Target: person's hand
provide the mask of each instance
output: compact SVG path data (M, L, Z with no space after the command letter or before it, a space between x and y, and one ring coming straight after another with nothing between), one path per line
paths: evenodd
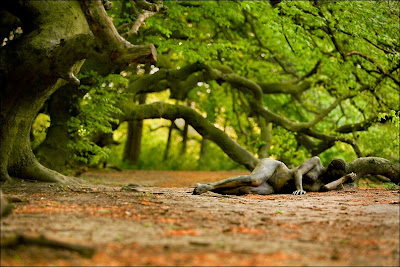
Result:
M348 174L348 177L353 181L354 181L357 175L355 174L357 173L352 172Z
M302 195L306 194L306 191L302 190L297 190L293 192L293 195Z

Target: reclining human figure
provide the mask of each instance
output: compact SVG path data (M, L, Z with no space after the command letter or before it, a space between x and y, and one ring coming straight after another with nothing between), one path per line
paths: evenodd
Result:
M232 177L217 182L206 184L197 184L193 192L196 195L211 191L217 193L234 195L253 194L266 195L275 193L278 194L293 193L295 195L301 195L306 193L305 190L314 192L323 191L334 190L340 185L350 180L352 181L356 177L356 173L348 173L349 168L346 162L340 159L334 159L324 168L319 157L315 156L303 163L298 167L290 169L282 162L268 158L261 159L251 174Z

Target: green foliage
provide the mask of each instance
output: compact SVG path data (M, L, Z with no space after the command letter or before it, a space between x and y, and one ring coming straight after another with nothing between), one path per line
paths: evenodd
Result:
M268 1L163 1L165 8L146 20L137 35L131 36L128 40L135 44L154 43L163 62L158 61L158 67L180 68L195 62L206 63L224 71L236 73L256 83L290 83L295 86L304 82L311 83L310 87L300 95L278 94L263 95L264 106L281 116L300 122L310 122L340 97L346 98L313 128L323 134L355 141L365 155L379 156L399 162L399 86L391 76L398 76L400 37L398 20L400 8L389 1L283 1L273 8ZM267 142L261 138L258 116L251 112L250 95L229 84L218 81L200 82L189 91L188 100L194 109L255 155L260 146ZM112 124L119 124L112 116L119 113L116 103L123 98L127 80L118 75L103 77L88 72L85 77L95 79L95 85L80 87L85 95L79 106L80 114L70 121L72 147L78 151L77 159L87 163L93 163L107 157L109 151L90 142L90 137L100 132L112 133ZM158 169L226 169L238 167L214 144L209 144L207 156L198 164L200 149L200 136L193 134L186 156L180 156L181 136L174 131L169 160L163 162L163 154L167 138L167 127L150 132L150 128L159 126L161 121L145 122L142 144L142 151L138 166L131 166L121 161L126 135L126 128L122 125L114 133L122 144L113 148L109 160L112 164L127 168ZM274 124L272 135L272 145L267 153L272 157L282 161L291 166L298 165L312 155L300 142L297 134ZM130 2L114 0L114 8L108 12L117 27L135 21L137 17ZM342 158L349 162L357 157L352 147L344 142L337 141L334 146L319 155L324 165L334 158ZM336 131L338 127L362 122L376 117L382 121L386 119L386 123L376 123L367 130L342 134ZM148 94L147 102L163 101L174 103L167 92ZM127 72L132 80L144 76L132 65ZM318 69L308 77L304 78L314 67L320 61ZM323 141L311 138L317 144Z
M399 186L393 183L387 182L389 183L384 183L383 186L384 186L386 190L393 190L398 189Z
M281 127L277 127L273 129L273 144L269 152L272 158L275 158L286 163L288 165L298 166L299 165L306 160L311 157L311 153L299 145L296 139L294 134L286 130Z
M32 126L31 133L33 140L31 140L31 148L34 150L36 148L45 140L46 136L46 132L48 128L50 125L50 118L47 114L41 113L39 113L35 119L35 120Z
M390 78L379 81L377 74L372 75L370 71L379 66L386 69L391 69L398 63L399 52L385 53L382 48L393 52L399 45L399 25L395 21L398 7L382 2L321 2L315 3L303 1L283 2L273 9L267 1L241 2L207 1L189 2L172 1L164 3L169 9L147 20L145 31L153 30L158 34L141 36L138 40L145 43L152 42L156 45L160 54L168 55L176 67L197 61L222 64L229 67L235 72L257 82L282 82L293 80L293 72L299 77L307 74L315 65L317 61L321 62L316 74L308 79L313 85L298 99L283 94L264 95L265 106L283 116L299 121L309 122L323 110L327 108L340 96L355 95L330 112L329 116L316 125L316 129L324 134L341 136L356 139L365 155L378 155L398 162L398 116L394 113L399 101L399 88ZM200 84L189 92L189 97L195 104L195 108L242 145L254 153L265 141L261 140L257 120L249 117L248 96L244 95L232 97L234 89L230 85L212 82ZM293 165L299 164L312 155L296 139L295 133L287 131L281 127L273 127L273 144L269 152L270 156ZM367 131L355 134L340 134L336 132L337 127L348 124L361 122L378 114L391 114L392 123L373 126ZM333 158L343 158L349 162L357 156L350 145L337 141L335 146L320 154L323 162L328 162ZM358 56L343 57L343 54L352 51L358 51L373 59L374 63ZM377 143L384 135L385 141ZM250 134L245 136L244 131ZM370 44L375 43L378 47Z
M87 72L79 76L80 79L88 78L92 81L92 85L81 85L78 89L84 93L82 100L78 101L79 105L77 108L79 112L77 116L72 117L68 123L71 140L68 146L75 151L74 160L90 165L96 165L103 159L108 158L109 148L96 145L91 139L95 135L101 133L113 133L112 124L117 124L120 122L114 116L121 113L120 109L116 107L116 103L121 100L126 99L127 95L124 90L128 84L128 80L119 75L111 74L105 77L101 77L94 72Z
M362 149L366 155L376 156L385 158L395 162L399 160L400 155L399 154L400 149L399 144L399 123L389 123L391 122L381 125L375 125L370 128L367 132L360 133L358 140ZM379 140L379 142L376 141Z

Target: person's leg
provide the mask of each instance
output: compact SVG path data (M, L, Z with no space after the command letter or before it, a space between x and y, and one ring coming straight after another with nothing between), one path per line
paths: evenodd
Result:
M254 179L254 174L249 174L251 175L244 175L232 177L223 180L218 182L206 184L197 184L193 192L196 195L204 193L208 191L212 191L216 189L226 189L224 190L236 188L243 186L259 186L262 181L260 180L258 184L257 182L259 179Z
M249 194L268 195L274 193L274 189L268 183L264 182L259 186L242 186L231 188L219 188L211 190L213 192L221 194L232 195L242 195Z
M195 195L221 188L229 189L230 188L235 188L243 186L247 186L256 187L260 186L263 182L267 181L269 177L273 175L277 167L284 163L270 159L263 159L256 167L253 172L249 175L244 175L232 177L217 182L206 184L197 184L197 185L193 192Z

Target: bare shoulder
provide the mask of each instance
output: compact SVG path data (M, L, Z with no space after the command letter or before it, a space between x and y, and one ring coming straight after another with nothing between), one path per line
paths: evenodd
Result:
M318 156L312 156L314 157L310 158L310 161L317 162L319 162L320 164L321 160Z
M319 173L322 167L323 167L320 158L317 156L315 156L311 158L302 163L297 169L296 172L303 174L309 173L310 174L311 174L310 171L314 171L315 173L315 175L319 175Z

